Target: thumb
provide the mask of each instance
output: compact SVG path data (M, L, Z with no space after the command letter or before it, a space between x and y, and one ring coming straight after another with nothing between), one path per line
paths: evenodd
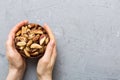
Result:
M47 46L44 56L43 55L42 59L46 59L50 60L51 58L51 54L52 56L53 49L55 45L55 41L54 40L50 40L50 41Z

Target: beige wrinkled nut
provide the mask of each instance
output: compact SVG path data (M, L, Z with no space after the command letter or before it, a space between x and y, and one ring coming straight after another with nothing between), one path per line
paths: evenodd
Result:
M41 30L43 28L39 27L38 26L38 30Z
M24 39L25 38L28 38L28 35L27 34L23 34Z
M31 23L21 26L21 28L16 32L15 37L15 46L17 50L22 56L30 58L42 57L43 56L46 49L46 47L50 39L45 29L40 26L40 25L32 23Z
M29 47L24 48L27 49L25 50L29 52L30 50L30 48Z
M27 32L27 26L23 27L22 28L22 35Z
M28 28L31 28L31 25L28 25Z
M26 45L26 42L17 42L17 46L20 46L21 47Z
M49 38L46 38L45 43L46 44L48 44L49 40Z
M31 28L35 26L35 24L31 23L28 25L28 28Z
M23 50L24 48L24 46L19 47L20 50Z
M30 57L30 55L26 49L24 49L24 52L27 57Z
M30 29L27 29L27 32L30 32Z
M23 42L26 42L27 41L26 37L19 37L19 36L15 38L15 40Z
M38 44L34 43L29 47L32 48L41 48L43 47Z
M19 36L20 35L22 31L20 29L16 34L16 36Z
M33 42L32 40L29 40L26 46L30 46Z
M43 34L40 38L39 42L41 46L43 44L46 38L45 34L44 36Z
M44 33L40 30L33 30L32 33L37 34L42 34Z
M39 49L35 48L32 48L31 53L32 51L31 55L34 51L35 52Z
M34 34L31 33L31 35L30 33L28 39L31 39L36 35Z
M30 55L34 55L32 56L37 55L40 54L38 53L40 52L35 52Z
M37 41L40 37L39 33L38 35L37 35L31 40L36 41Z

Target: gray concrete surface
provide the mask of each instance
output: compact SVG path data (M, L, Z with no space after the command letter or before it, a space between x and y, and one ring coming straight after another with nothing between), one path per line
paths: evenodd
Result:
M38 24L48 23L55 34L57 41L58 55L55 66L53 76L54 80L120 80L120 0L0 0L0 54L0 80L5 80L6 76L8 72L8 64L7 60L5 56L5 41L7 37L9 31L14 25L22 20L27 19L31 22L40 23ZM24 75L24 80L37 80L36 75L36 64L37 62L33 60L29 60L31 61L27 61L28 65L25 76Z

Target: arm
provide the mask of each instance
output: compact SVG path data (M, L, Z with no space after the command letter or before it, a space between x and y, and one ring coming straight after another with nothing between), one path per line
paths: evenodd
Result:
M49 25L44 25L44 29L46 30L49 35L50 39L50 41L47 46L44 56L38 61L37 70L37 74L38 80L52 80L52 73L56 58L57 54L56 49L56 42L54 36L52 32L48 26Z
M22 80L23 75L26 67L26 65L25 61L22 57L17 51L15 48L14 41L15 34L18 29L23 25L28 23L28 21L24 20L26 21L23 21L16 25L10 32L8 36L8 40L6 42L6 54L8 61L9 65L9 69L8 67L9 71L8 75L6 79L7 80Z
M9 69L9 72L7 77L6 80L22 80L23 75L24 71L23 73L24 70L13 69Z

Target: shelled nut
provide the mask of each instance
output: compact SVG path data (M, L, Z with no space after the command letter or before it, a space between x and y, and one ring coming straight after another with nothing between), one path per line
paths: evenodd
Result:
M30 55L26 49L24 49L24 52L27 57L30 57Z
M40 44L34 43L30 46L30 48L34 48L39 49L43 47L39 45Z
M17 44L15 45L22 47L26 45L26 42L17 42Z
M16 34L16 36L22 35L21 34L21 32L23 31L19 30Z
M15 37L15 45L17 50L22 56L30 58L41 57L43 56L46 49L47 44L49 43L50 39L45 29L41 26L37 24L31 23L29 23L29 24L21 26L21 28L16 32Z
M45 35L41 35L39 42L40 46L41 45L45 42L46 38L46 36Z
M30 46L33 42L34 41L30 40L28 41L26 46Z

